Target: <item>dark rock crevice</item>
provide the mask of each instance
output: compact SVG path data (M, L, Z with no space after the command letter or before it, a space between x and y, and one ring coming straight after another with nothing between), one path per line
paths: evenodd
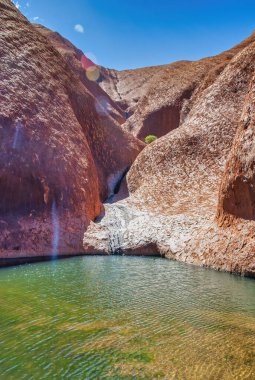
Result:
M151 134L156 136L161 137L168 133L179 126L180 120L180 115L179 108L175 106L167 106L169 107L164 107L152 113L144 120L143 127L141 128L137 137L142 140L147 136Z
M114 176L112 176L108 182L108 196L105 200L104 203L114 203L119 200L124 198L128 197L128 192L126 188L126 177L128 172L130 168L130 166L129 166L124 169L120 171Z
M156 136L161 137L165 135L178 127L184 120L184 113L186 114L188 112L183 112L183 107L187 108L187 103L191 97L194 91L194 85L190 88L186 89L175 103L161 108L149 114L144 120L143 125L138 134L137 137L142 140L147 136L151 134Z

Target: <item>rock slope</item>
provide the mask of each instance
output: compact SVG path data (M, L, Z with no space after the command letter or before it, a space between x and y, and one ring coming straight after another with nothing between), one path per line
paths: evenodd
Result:
M236 217L247 220L255 220L255 193L254 189L255 183L255 170L254 166L255 162L255 75L249 87L249 91L245 103L240 123L226 166L220 189L218 209L218 215L219 223L227 225L231 225Z
M67 62L64 58L45 35L27 21L9 0L0 0L0 98L1 102L0 117L0 231L0 259L48 255L76 253L82 251L82 237L87 226L102 210L101 202L111 194L119 178L132 163L144 145L122 130L116 120L122 117L116 105L111 101L113 112L100 108L96 94L96 87L91 88L82 76L82 62ZM99 87L97 93L101 95L102 91Z
M216 78L224 69L233 57L241 50L255 40L255 33L248 38L233 48L216 56L199 60L194 62L190 61L182 61L156 67L151 67L134 70L119 71L101 68L102 73L99 84L126 112L129 117L123 128L129 131L142 140L149 134L154 134L159 137L163 136L183 123L189 112L196 97L207 87L211 85Z
M132 254L158 254L174 259L246 275L255 276L255 239L253 172L254 81L252 80L255 70L255 44L253 35L233 51L232 57L228 57L220 70L214 68L207 73L197 87L190 100L186 117L180 126L145 148L133 164L127 176L127 183L130 194L129 198L107 206L105 216L96 223L91 223L84 237L84 247L87 252L100 252ZM158 95L160 105L168 100L162 100L160 91ZM227 226L222 223L225 219L231 220Z
M98 84L97 81L100 75L100 68L84 55L82 51L78 49L66 39L56 32L54 32L41 25L34 25L39 32L49 39L50 42L62 56L70 68L79 78L84 85L94 96L97 102L97 107L102 109L102 114L107 113L113 117L118 122L122 124L125 120L125 113Z

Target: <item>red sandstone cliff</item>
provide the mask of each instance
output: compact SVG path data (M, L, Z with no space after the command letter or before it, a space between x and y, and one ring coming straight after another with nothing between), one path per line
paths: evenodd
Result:
M184 61L162 66L121 72L96 66L71 44L59 35L40 26L32 26L8 0L0 0L1 32L0 36L1 84L0 136L1 140L0 171L0 258L47 255L56 253L64 254L82 252L93 253L157 254L173 259L251 276L255 274L254 118L255 34L227 52L195 62ZM130 166L130 170L117 195L111 199L97 223L92 222L102 209L101 202L119 188L119 181ZM126 130L142 139L151 132L161 137L138 154L145 146ZM80 241L85 230L83 247Z
M248 220L255 220L255 167L254 169L255 159L255 77L254 77L250 84L249 91L245 101L242 115L239 126L224 172L220 189L218 209L218 217L220 224L226 225L233 224L236 218Z
M134 135L143 140L148 134L154 134L159 137L163 136L183 123L189 112L195 99L205 89L211 85L234 56L245 47L255 40L255 33L248 38L233 48L216 56L203 59L196 61L185 61L175 62L167 65L130 70L119 71L101 68L102 73L100 85L117 103L125 109L128 115L131 116L123 126L124 129L131 131Z
M253 137L252 129L253 121L253 97L251 93L254 89L251 81L255 70L255 44L254 35L235 48L219 63L220 67L204 68L203 80L198 82L187 104L187 112L181 124L176 128L144 149L133 164L127 176L127 182L130 194L126 200L107 206L106 215L99 224L91 224L84 238L84 246L87 251L100 252L104 251L131 254L152 254L156 252L169 258L248 275L255 276L255 226L253 210L253 153L252 149ZM181 80L181 85L172 86L164 92L158 91L148 102L152 104L157 101L159 107L177 97L171 97L171 91L176 94L183 89L182 84L189 83L188 76L181 67L192 63L180 63L177 69ZM236 224L225 228L220 227L216 219L219 187L223 177L218 213L230 213L241 217ZM245 133L238 127L243 108L245 106ZM200 73L199 62L204 65L203 60L194 64ZM229 156L236 133L238 132L230 158ZM240 186L240 172L242 172L242 186ZM109 225L111 246L109 250ZM227 171L223 173L228 159ZM246 223L247 216L253 220Z
M86 57L82 51L78 49L66 39L56 32L54 32L40 25L34 25L35 28L42 34L49 39L50 42L62 56L72 71L76 74L87 89L92 93L98 104L98 108L102 107L102 113L105 111L114 118L117 122L122 123L125 121L125 115L123 111L99 85L97 82L100 76L100 67L93 63L90 59Z
M123 131L110 113L98 107L95 86L91 89L86 81L81 78L82 63L66 61L48 39L26 20L9 0L0 0L0 61L1 65L0 78L0 99L1 103L0 118L1 153L0 158L0 257L11 257L51 255L53 250L63 254L76 253L82 250L82 236L89 222L99 214L102 208L101 202L111 193L119 177L131 164L143 146L140 142ZM101 95L103 91L99 88L97 93ZM71 69L72 64L76 69Z

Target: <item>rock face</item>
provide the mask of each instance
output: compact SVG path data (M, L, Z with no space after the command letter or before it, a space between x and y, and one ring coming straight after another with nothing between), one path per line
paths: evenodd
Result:
M81 252L91 254L161 255L173 259L255 277L255 185L254 170L255 34L227 52L195 62L183 61L163 66L119 72L97 66L63 37L43 27L31 25L8 0L0 0L0 58L1 62L0 83L0 153L0 261L11 257L15 260L25 257L66 255ZM155 134L160 138L145 148L141 141L147 134ZM104 209L101 201L106 201Z
M162 66L133 70L119 71L101 68L100 86L124 109L129 117L127 121L123 124L123 128L129 131L142 140L149 134L154 134L159 137L163 136L183 123L189 112L195 99L205 88L210 86L224 69L233 57L245 47L255 40L255 35L253 35L230 50L213 57L203 59L194 62L188 61L181 61Z
M82 51L78 49L72 44L58 33L50 30L40 25L34 25L38 31L50 40L50 42L62 56L70 68L79 78L84 85L93 95L96 100L96 105L99 110L101 109L102 114L107 113L119 123L122 124L125 120L125 113L98 84L97 81L100 75L100 68L84 55Z
M254 169L255 159L255 77L253 77L245 103L240 123L227 163L221 185L220 192L218 210L218 218L220 223L229 225L233 223L236 217L251 221L255 219L255 193L254 189L255 183L255 167Z
M130 194L129 198L107 206L105 216L96 223L91 223L84 238L84 247L87 252L93 252L158 254L174 259L251 276L255 275L255 237L253 175L254 82L252 80L255 69L255 44L254 35L229 52L222 55L217 65L213 64L211 68L205 67L203 77L191 94L187 103L185 117L180 117L180 126L176 128L144 149L132 166L127 177L127 183ZM151 105L158 95L160 107L169 101L168 89L163 100L161 91L148 101ZM231 213L233 221L223 228L222 222ZM190 82L185 78L184 82L186 90ZM238 125L243 111L241 127ZM218 196L221 183L221 188L218 206ZM180 65L188 65L191 63L180 63ZM169 91L175 91L174 86ZM170 102L175 98L170 96Z
M110 100L111 109L106 109L99 104L96 95L108 97L96 84L92 84L84 79L82 62L75 61L76 53L69 44L66 50L59 45L60 54L47 37L25 19L9 0L0 0L0 60L1 64L0 79L0 97L1 101L0 118L0 231L0 258L18 258L26 256L37 256L76 253L82 251L82 236L88 225L102 210L101 201L110 195L123 172L130 166L144 145L120 128L118 121L123 121L122 113L114 102Z

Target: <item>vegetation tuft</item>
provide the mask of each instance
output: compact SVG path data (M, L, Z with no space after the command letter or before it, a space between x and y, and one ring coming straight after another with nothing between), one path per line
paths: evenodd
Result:
M153 135L149 135L145 137L144 141L146 144L150 144L151 143L157 139L157 136Z

